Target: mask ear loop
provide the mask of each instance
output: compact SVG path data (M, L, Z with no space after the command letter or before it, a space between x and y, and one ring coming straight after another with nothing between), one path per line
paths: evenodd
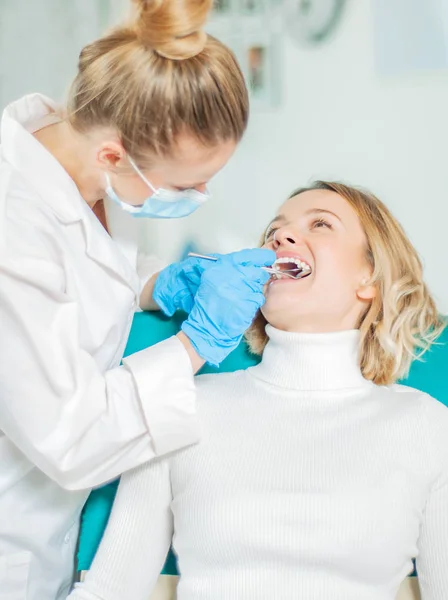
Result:
M139 168L133 159L128 154L128 160L131 165L135 171L138 175L150 189L154 194L157 193L157 190L145 176Z
M276 239L276 235L278 230L275 230L274 233L273 237L273 241L278 243Z

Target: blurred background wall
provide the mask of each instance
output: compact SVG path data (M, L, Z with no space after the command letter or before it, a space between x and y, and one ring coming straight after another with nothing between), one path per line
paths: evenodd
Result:
M423 258L428 282L439 301L441 309L448 313L448 271L444 265L448 252L448 50L448 0L347 0L339 24L327 40L315 45L305 43L284 26L288 19L278 19L276 77L272 84L279 99L275 106L254 108L246 137L231 162L210 185L214 200L186 220L167 222L146 222L141 232L141 243L146 252L156 252L167 260L176 259L190 241L203 251L227 251L256 243L264 226L290 191L317 178L336 179L368 187L383 199L401 221ZM125 0L38 0L0 0L0 107L23 94L38 90L62 101L75 68L78 54L83 45L121 17L127 6ZM295 0L313 5L330 6L333 0Z

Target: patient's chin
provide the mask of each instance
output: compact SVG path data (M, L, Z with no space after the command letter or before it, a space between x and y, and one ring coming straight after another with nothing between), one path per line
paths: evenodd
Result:
M298 305L297 299L291 298L286 298L282 299L276 298L270 298L268 297L261 311L268 323L277 328L283 329L287 325L296 321L303 312L304 307Z
M266 300L264 307L265 310L274 312L280 310L287 311L292 313L297 312L298 306L308 302L309 294L301 294L286 285L277 287L273 286L268 289L265 294Z
M330 307L326 307L330 310L322 310L325 306L323 308L316 298L309 295L298 297L294 294L288 294L284 293L280 294L275 293L271 295L267 295L266 301L261 311L268 323L277 329L288 331L310 331L310 325L317 322L326 320L326 314L331 312Z

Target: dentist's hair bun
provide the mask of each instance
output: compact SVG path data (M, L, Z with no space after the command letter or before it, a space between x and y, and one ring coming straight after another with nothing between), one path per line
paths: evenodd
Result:
M204 27L209 13L212 7L212 0L132 0L136 12L133 28L139 42L145 46L152 49L159 55L172 60L184 60L200 54L204 49L207 39Z

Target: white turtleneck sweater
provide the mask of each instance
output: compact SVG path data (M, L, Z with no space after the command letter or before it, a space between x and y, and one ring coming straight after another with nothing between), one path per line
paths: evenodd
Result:
M123 476L108 527L97 556L84 584L79 585L70 600L148 600L172 540L179 560L181 575L177 600L393 600L401 582L412 569L412 558L416 556L423 600L448 599L448 408L421 392L401 386L378 387L362 378L358 365L358 331L329 334L290 334L268 327L269 342L260 365L237 373L198 377L197 385L204 440L198 445L150 463Z

